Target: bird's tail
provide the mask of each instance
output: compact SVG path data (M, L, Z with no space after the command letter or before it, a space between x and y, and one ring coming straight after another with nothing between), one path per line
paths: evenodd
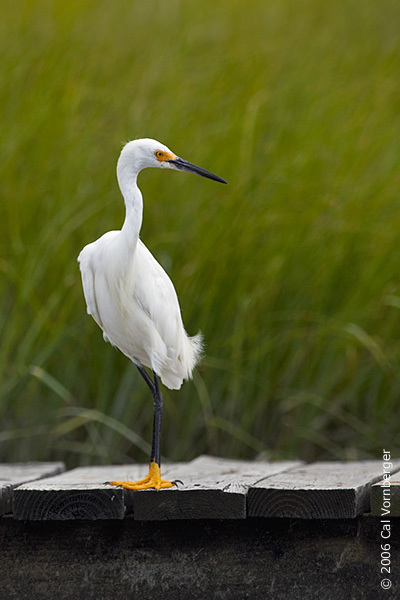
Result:
M183 345L178 356L178 361L169 362L167 366L160 369L161 381L170 389L180 389L184 379L188 380L192 378L193 371L195 367L201 359L203 355L204 350L203 335L199 332L198 334L192 337L185 335Z
M191 358L190 365L188 369L188 374L186 378L191 380L193 369L194 371L195 366L199 363L202 358L204 354L204 343L203 336L200 331L197 335L187 338L189 343Z

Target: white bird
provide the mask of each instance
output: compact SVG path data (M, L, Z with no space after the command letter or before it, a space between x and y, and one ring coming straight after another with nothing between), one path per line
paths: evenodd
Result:
M139 139L127 143L122 149L117 166L118 183L125 202L126 214L122 230L107 232L97 240L84 247L78 258L87 310L102 330L104 339L124 353L136 366L149 387L153 396L154 410L153 437L148 476L138 482L114 481L109 483L129 489L164 488L173 486L174 482L161 480L160 463L160 444L163 401L158 378L170 389L179 389L184 379L190 379L194 368L201 355L202 343L201 334L190 338L184 329L177 294L169 277L139 238L143 213L143 198L137 184L137 176L142 169L149 167L165 168L192 172L222 183L228 183L219 177L178 157L164 145L154 139ZM153 377L144 368L152 369Z

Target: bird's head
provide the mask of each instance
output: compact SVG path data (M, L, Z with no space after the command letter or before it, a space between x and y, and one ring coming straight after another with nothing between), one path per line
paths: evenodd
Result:
M226 184L227 182L218 176L179 157L172 152L168 147L155 140L146 138L130 141L123 148L117 165L118 180L125 173L136 176L142 169L150 167L161 168L166 168L195 173L204 177Z

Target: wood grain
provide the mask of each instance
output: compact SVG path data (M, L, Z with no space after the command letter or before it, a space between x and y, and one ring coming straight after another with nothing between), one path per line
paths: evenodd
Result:
M14 490L14 518L21 520L123 519L127 514L133 514L135 519L141 521L191 519L244 519L248 517L290 517L311 519L334 518L352 518L370 509L370 487L382 477L382 461L370 461L346 463L329 462L304 465L298 462L267 462L239 461L202 456L189 463L166 464L163 468L163 477L181 481L176 487L157 492L153 490L131 491L110 486L104 483L111 480L137 480L144 476L148 470L148 465L132 465L80 468L63 474L22 485ZM400 469L400 459L393 462L393 472Z
M104 483L114 478L122 478L128 476L139 477L144 474L144 468L132 466L110 467L100 467L78 468L44 480L23 485L14 490L14 518L20 520L61 520L82 519L86 520L103 519L122 519L125 515L124 490L106 485Z
M305 519L342 518L353 518L365 512L370 510L370 486L382 477L382 461L362 461L344 463L340 462L321 462L303 466L258 482L250 488L247 499L249 516L305 518ZM400 469L400 460L394 460L393 472Z
M79 468L42 481L21 486L14 491L14 518L21 520L122 519L127 514L133 514L136 520L203 519L246 519L246 498L248 488L257 481L298 466L300 462L265 462L237 461L207 457L200 457L189 463L166 464L163 468L163 476L167 478L181 480L177 487L158 491L151 490L135 491L126 490L103 484L111 480L137 480L144 476L148 470L148 465L132 465Z
M152 491L128 492L135 519L144 521L153 520L186 519L243 519L247 517L246 498L248 489L256 481L298 466L300 462L270 462L238 461L207 456L201 456L189 463L178 463L171 465L166 465L163 470L163 476L170 479L183 481L177 487L164 490L156 494Z
M63 462L39 462L37 463L24 463L6 464L0 463L0 516L7 513L11 512L12 508L12 503L13 489L20 484L38 479L62 472L66 468Z

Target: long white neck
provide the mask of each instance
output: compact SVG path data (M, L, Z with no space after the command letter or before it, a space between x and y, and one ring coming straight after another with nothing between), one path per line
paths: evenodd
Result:
M121 231L127 240L133 244L136 244L138 239L142 223L143 215L143 200L141 192L135 181L129 189L124 191L123 193L126 211L125 220Z
M141 192L137 185L137 178L138 172L119 164L117 171L117 175L119 186L125 202L126 214L124 223L121 232L128 244L134 246L137 242L142 224L143 214L143 200Z

